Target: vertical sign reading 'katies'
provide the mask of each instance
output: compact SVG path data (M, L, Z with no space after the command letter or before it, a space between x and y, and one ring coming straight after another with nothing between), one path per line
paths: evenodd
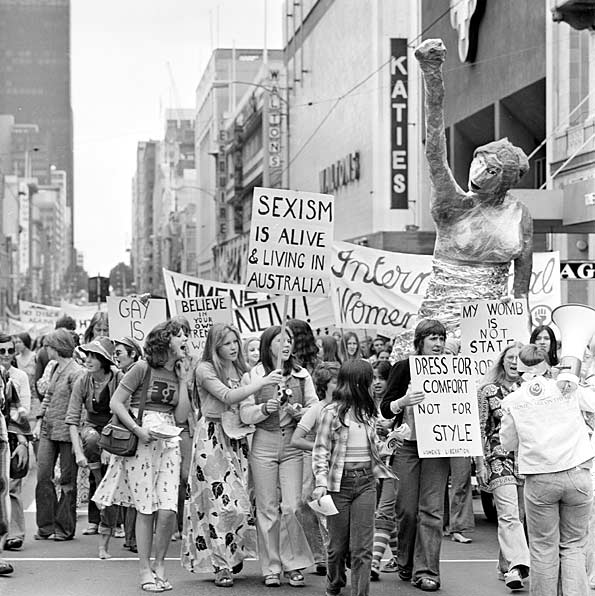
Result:
M407 40L403 38L391 38L390 80L391 146L391 209L408 209L408 91Z
M278 189L254 188L246 289L263 291L271 294L325 296L330 293L331 246L333 239L334 213L334 198L330 195Z

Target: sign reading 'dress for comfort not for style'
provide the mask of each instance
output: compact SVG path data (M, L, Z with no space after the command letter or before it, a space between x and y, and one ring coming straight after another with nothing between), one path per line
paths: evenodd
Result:
M461 354L470 356L475 360L476 375L483 376L498 356L508 345L517 341L526 342L529 338L529 325L530 315L528 311L526 300L516 299L505 302L499 301L478 301L462 305L461 312Z
M331 246L333 239L334 211L334 198L330 195L278 189L254 188L246 284L246 288L274 294L324 296L330 293Z
M439 356L413 356L409 357L411 376L411 391L421 391L426 394L424 401L413 407L419 458L478 456L483 455L480 430L474 366L472 357L441 355Z

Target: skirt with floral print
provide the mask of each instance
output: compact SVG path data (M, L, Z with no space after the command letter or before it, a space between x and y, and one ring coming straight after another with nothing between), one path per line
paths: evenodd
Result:
M256 557L256 532L247 485L248 467L247 460L248 446L246 440L232 440L227 437L220 423L202 418L197 424L194 435L193 449L188 482L188 492L185 504L181 564L191 572L204 572L232 569L248 557Z
M158 510L168 510L177 511L181 456L178 440L164 440L160 439L147 444L140 442L135 455L128 457L112 456L106 472L94 495L93 499L100 508L112 505L132 506L141 514L150 514ZM148 428L164 423L175 424L173 414L153 411L144 411L142 426Z

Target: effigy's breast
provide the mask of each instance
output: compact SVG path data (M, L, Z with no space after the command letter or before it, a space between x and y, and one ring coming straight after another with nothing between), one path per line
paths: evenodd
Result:
M452 260L473 263L506 263L512 261L520 255L522 248L522 234L521 225L522 211L520 205L515 202L510 202L496 208L477 206L466 212L465 216L445 226L441 226L438 231L435 254Z

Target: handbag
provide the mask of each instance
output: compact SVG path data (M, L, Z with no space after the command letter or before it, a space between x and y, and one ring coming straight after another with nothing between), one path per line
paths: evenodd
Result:
M9 433L10 463L9 475L10 479L20 479L25 477L29 470L29 448L28 443L20 444L13 433ZM17 452L22 453L22 461L19 467L17 460L15 456Z
M118 416L115 413L110 420L103 428L99 441L99 447L104 450L114 455L128 457L135 455L138 445L138 436L135 434L119 420ZM142 419L146 401L151 371L148 365L145 373L137 418L130 413L131 416L139 426L142 426Z

